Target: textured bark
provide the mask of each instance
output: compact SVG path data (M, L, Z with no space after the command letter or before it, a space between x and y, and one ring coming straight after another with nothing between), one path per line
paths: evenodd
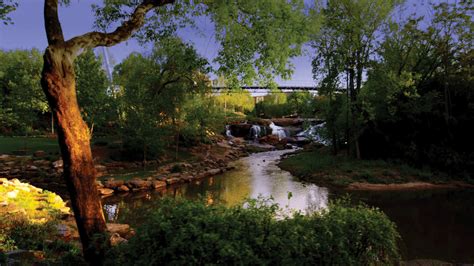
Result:
M64 164L64 175L70 196L71 202L82 243L85 259L91 264L100 264L104 254L104 249L107 243L105 236L106 224L102 209L100 198L95 185L96 175L90 145L90 133L86 124L82 119L76 98L75 81L75 76L70 53L62 48L51 46L46 49L44 57L44 64L42 76L42 86L57 123L57 130L59 143Z

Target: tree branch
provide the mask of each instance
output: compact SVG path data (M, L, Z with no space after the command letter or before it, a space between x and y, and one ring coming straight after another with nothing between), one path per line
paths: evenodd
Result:
M138 29L144 24L147 12L156 7L174 3L176 0L144 0L134 11L129 20L124 22L111 33L91 32L72 38L66 42L67 47L76 50L93 48L99 46L112 46L126 40Z
M58 15L58 0L45 0L44 9L44 19L45 27L48 43L49 45L53 45L64 42L64 39L60 21Z

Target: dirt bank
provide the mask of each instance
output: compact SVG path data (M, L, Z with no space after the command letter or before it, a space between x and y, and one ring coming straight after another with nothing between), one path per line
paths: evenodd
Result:
M376 184L356 182L348 185L346 190L355 191L386 191L409 190L419 190L440 189L444 189L467 188L474 188L474 185L469 184L461 182L453 182L440 184L436 184L425 182L412 182L397 184Z

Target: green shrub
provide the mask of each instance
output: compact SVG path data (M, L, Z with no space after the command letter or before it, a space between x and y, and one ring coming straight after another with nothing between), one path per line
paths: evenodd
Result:
M137 235L128 242L110 250L107 256L107 265L150 265L173 264L250 264L254 265L285 264L327 265L382 264L392 263L399 259L396 243L399 236L393 223L379 210L361 206L351 207L340 203L332 204L327 211L310 215L295 214L291 217L282 215L277 206L266 201L252 200L243 205L230 208L219 206L207 206L203 203L178 200L163 199L159 208L151 213L146 224L137 230Z

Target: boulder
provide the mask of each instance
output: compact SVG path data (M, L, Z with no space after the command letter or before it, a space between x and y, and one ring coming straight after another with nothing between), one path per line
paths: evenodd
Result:
M259 143L274 145L275 145L281 142L278 136L274 135L268 135L263 137L262 136L259 140Z
M119 234L115 233L111 235L110 240L110 245L112 246L116 246L122 243L126 243L128 240L122 237Z
M215 169L211 169L207 171L206 170L206 175L209 176L213 176L221 173L222 171L221 169L217 168Z
M33 165L30 165L26 168L29 170L35 171L38 170L38 167Z
M105 188L98 188L98 190L101 196L102 195L110 195L114 193L114 190L113 189Z
M96 181L96 187L99 188L103 188L104 186L101 181L97 180Z
M182 180L181 179L176 177L171 177L166 179L166 183L169 185L173 184L178 183Z
M108 231L112 234L116 233L120 235L120 236L124 236L128 234L130 230L130 225L126 224L111 223L107 223L106 225L107 227L107 231Z
M188 183L192 181L194 178L195 177L191 176L187 175L189 176L183 176L181 179L184 181Z
M229 125L229 129L231 132L232 136L237 137L244 137L244 138L248 137L250 133L250 128L253 126L250 124L231 124L233 125Z
M101 172L105 172L107 171L107 167L103 165L97 164L93 167L95 167L96 171Z
M104 187L108 188L115 189L125 184L126 183L122 180L119 180L109 179L104 182Z
M127 182L128 186L133 188L144 189L150 188L152 186L152 182L147 180L144 180L136 178L136 179L131 180Z
M117 187L117 191L122 192L129 192L130 189L126 186L124 185L120 185L122 186Z
M54 168L62 168L63 166L63 160L58 160L52 163L52 164Z
M272 120L275 125L284 127L293 126L300 126L303 124L304 120L300 118L274 118Z
M36 151L33 153L33 157L39 158L44 157L47 155L45 151L41 150L37 150L39 151Z
M154 189L157 189L162 188L167 186L167 182L159 180L154 180L153 182L152 180L152 185Z
M10 155L5 154L1 154L0 156L0 160L6 160L10 158Z

